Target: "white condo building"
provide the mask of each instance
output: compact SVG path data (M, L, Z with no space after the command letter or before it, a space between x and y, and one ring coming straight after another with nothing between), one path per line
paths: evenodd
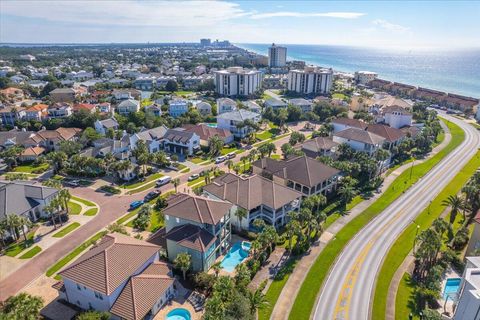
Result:
M271 47L269 47L268 54L268 63L269 67L273 68L278 67L285 67L286 65L287 49L286 47L277 46L273 43Z
M317 93L318 94L327 94L331 89L333 82L333 69L326 69L318 67L311 66L307 66L302 70L290 70L288 76L288 84L287 89L290 91L294 91L298 93L305 94Z
M254 94L261 87L262 79L262 73L257 70L248 70L241 67L230 67L230 68L214 72L215 76L215 89L218 94L226 96L246 96Z
M356 71L354 75L354 79L357 84L365 85L371 81L375 80L378 76L378 74L374 72L368 71Z

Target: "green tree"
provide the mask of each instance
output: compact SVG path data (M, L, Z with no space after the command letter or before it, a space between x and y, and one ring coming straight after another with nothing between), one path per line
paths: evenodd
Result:
M451 208L450 215L450 224L453 224L459 211L464 207L464 200L458 195L450 195L446 199L442 201L442 205Z
M108 312L90 311L85 311L87 312L83 312L76 316L75 320L108 320L110 319L110 315Z
M173 80L169 80L166 85L165 88L165 90L170 92L174 92L178 90L178 86L177 82Z
M254 291L248 291L247 297L250 303L250 311L252 315L255 315L258 309L261 309L268 305L268 301L265 296L260 289L258 289Z
M111 233L118 233L126 235L128 235L128 233L125 226L121 224L114 222L116 223L111 224L107 226L107 231Z
M214 157L218 155L220 153L224 146L224 141L217 135L214 136L209 138L208 142L209 148L209 152L210 156Z
M236 287L238 288L245 289L250 281L251 279L251 273L246 264L242 263L238 264L235 268L236 273L234 278Z
M1 309L0 318L4 319L21 320L34 320L38 319L40 315L40 311L43 307L43 300L41 297L35 296L25 293L19 293L18 295L9 297L5 302Z
M191 260L191 256L187 252L183 252L178 254L176 258L174 260L174 264L175 268L179 269L182 271L183 275L183 279L186 280L186 273L190 268L192 263Z
M67 159L67 155L64 152L60 151L54 151L47 154L46 158L50 163L53 167L54 172L55 174L59 172L64 166Z
M236 211L235 212L235 216L238 218L239 222L239 228L241 231L242 227L242 223L243 219L245 219L248 215L248 211L245 209L239 206L238 206Z

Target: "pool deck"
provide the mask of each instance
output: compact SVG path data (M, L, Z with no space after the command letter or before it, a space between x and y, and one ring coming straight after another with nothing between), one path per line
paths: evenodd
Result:
M454 311L453 306L453 301L449 298L446 304L447 305L445 305L445 301L443 297L443 293L446 285L447 280L451 278L463 278L458 273L450 268L448 268L442 280L441 289L441 298L437 300L441 307L439 310L441 314L444 310L443 309L444 304L445 306L445 311L448 314L453 315Z
M192 320L201 320L203 313L203 311L197 312L196 313L192 306L187 300L192 291L183 288L180 284L177 283L178 288L178 292L176 297L168 303L155 315L154 320L165 320L169 312L177 308L182 308L188 310L190 313Z
M231 237L231 241L232 247L236 242L240 242L245 241L250 242L249 240L239 236L233 233ZM231 276L233 277L236 273L235 269L231 272L230 272L222 268L219 273L219 275L227 276ZM225 257L225 255L220 255L215 261L216 264L218 262L221 263ZM215 274L214 270L211 267L208 271L209 274ZM242 262L243 264L250 257L246 257ZM229 249L230 250L231 246Z

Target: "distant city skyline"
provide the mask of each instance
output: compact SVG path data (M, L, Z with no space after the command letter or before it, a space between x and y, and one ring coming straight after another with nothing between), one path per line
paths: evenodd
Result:
M480 2L456 1L399 2L385 1L356 2L268 1L259 2L249 1L203 1L181 2L124 0L119 1L22 1L2 0L0 4L0 43L97 43L198 42L200 38L226 39L236 43L316 44L400 48L480 48Z

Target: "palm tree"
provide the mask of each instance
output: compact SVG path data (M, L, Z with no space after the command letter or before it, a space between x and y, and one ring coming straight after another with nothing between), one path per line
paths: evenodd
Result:
M214 272L216 277L218 277L219 274L222 268L221 266L221 262L217 262L213 264L211 268L212 268Z
M69 211L68 202L70 201L72 196L71 195L68 189L63 189L59 191L59 199L60 199L62 203L62 207L66 212L68 215Z
M242 223L243 219L247 217L248 215L248 211L245 209L241 207L237 207L237 210L235 212L235 216L238 218L239 222L239 230L243 229L242 228Z
M23 224L23 222L19 215L15 214L8 214L6 218L6 222L11 231L10 233L13 235L16 240L18 240L20 236L20 232L19 230L20 228Z
M286 225L287 235L289 239L289 249L291 252L292 248L293 237L301 231L301 227L299 222L295 219L291 219Z
M345 205L346 205L354 198L356 194L356 190L350 185L342 185L338 190L338 192L341 197L341 198Z
M265 296L260 289L258 289L254 291L248 291L248 293L247 297L250 303L250 311L252 315L252 316L256 314L257 310L262 308L268 305L268 301Z
M255 161L259 153L260 152L256 149L252 149L249 154L249 157L251 162Z
M448 198L442 201L442 205L451 208L450 217L450 223L453 224L459 211L464 207L464 201L460 196L456 195L449 195Z
M189 269L191 265L191 256L186 252L182 252L181 254L180 252L174 260L174 264L176 268L181 270L183 274L183 279L186 280L186 273Z
M177 188L180 184L180 179L178 178L174 178L176 179L172 179L171 182L174 186L175 188L175 193L177 193Z
M247 156L243 156L240 158L240 162L241 160L243 164L243 169L245 172L246 168L246 162L248 161L248 157Z
M6 236L9 229L7 224L6 222L6 218L2 218L4 219L0 220L0 240L2 244L2 248L6 248L5 237Z
M111 224L107 226L107 231L111 233L118 233L127 235L128 233L126 230L125 226L121 224L114 222L116 223Z
M61 187L61 182L57 180L53 179L48 179L41 183L44 185L44 186L53 188L60 189Z
M55 230L56 228L55 213L57 210L58 209L53 206L53 201L51 202L43 208L44 212L46 212L50 218L54 227Z
M50 162L54 169L54 173L58 173L63 167L66 160L67 160L67 156L64 152L60 151L54 151L47 154L46 159Z
M232 168L234 163L233 160L230 159L225 162L225 163L228 169L229 173L231 172L231 168Z
M217 135L216 135L208 139L209 148L209 152L210 156L214 157L220 153L224 145L224 141Z
M27 217L23 216L19 216L18 221L19 225L20 224L22 225L20 227L24 237L25 243L27 243L27 238L25 230L25 227L27 227L27 229L31 228L32 224L32 222Z
M6 300L3 306L2 310L2 314L5 315L5 319L13 319L34 320L39 319L40 311L43 307L43 300L41 297L35 296L25 293L19 293L18 295L12 296Z

